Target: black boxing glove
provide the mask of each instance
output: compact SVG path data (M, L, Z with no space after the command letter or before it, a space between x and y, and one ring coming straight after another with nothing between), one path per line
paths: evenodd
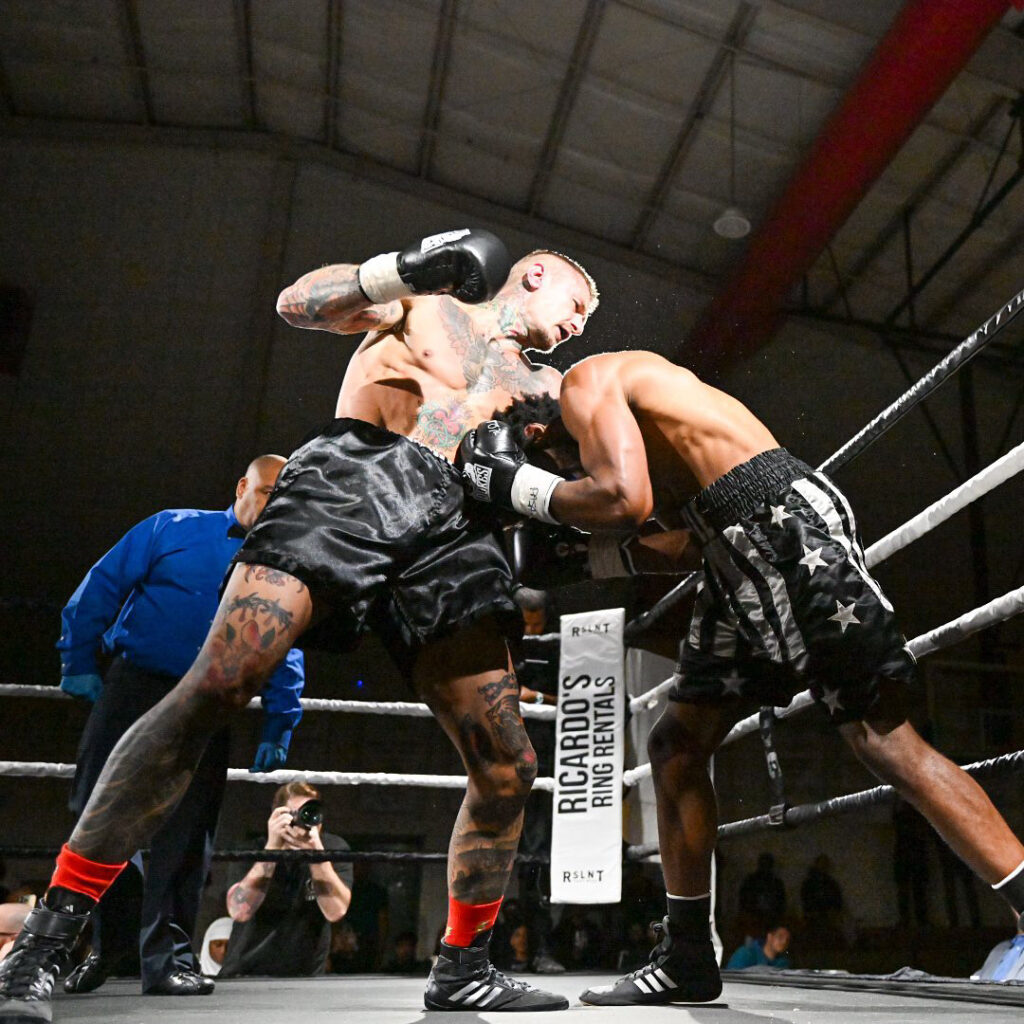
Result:
M465 303L478 303L492 298L506 282L511 268L511 259L503 243L492 233L479 229L459 229L426 237L401 251L378 255L362 263L357 271L360 288L371 302L379 304L414 295L433 294L449 294Z
M490 420L482 423L463 438L456 457L456 465L460 466L471 496L478 500L492 503L511 511L550 523L558 523L549 510L551 496L561 477L528 464L525 454L515 441L511 427L499 421Z

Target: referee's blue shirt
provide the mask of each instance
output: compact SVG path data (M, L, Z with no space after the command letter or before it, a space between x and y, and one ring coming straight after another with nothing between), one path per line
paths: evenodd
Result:
M62 634L57 646L61 654L63 676L97 673L97 652L122 654L139 669L180 677L188 670L202 645L218 605L218 594L225 570L245 537L231 506L225 511L174 509L161 511L135 525L90 569L62 611ZM292 729L302 716L300 697L304 684L303 653L293 649L268 681L261 696L267 719L263 734L264 741L275 742L284 731Z

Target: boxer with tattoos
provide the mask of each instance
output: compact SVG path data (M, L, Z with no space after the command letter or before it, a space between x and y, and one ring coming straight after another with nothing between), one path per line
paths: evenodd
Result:
M330 265L306 274L279 296L278 311L292 325L343 334L368 332L350 361L332 424L291 456L259 521L238 553L211 629L197 659L175 689L126 734L113 753L59 861L49 889L0 971L0 1024L50 1020L51 986L95 901L178 803L211 734L248 702L303 633L307 644L350 645L368 625L379 632L462 756L469 781L449 846L449 917L445 941L424 996L429 1009L550 1010L567 1008L567 1000L506 978L489 963L487 945L517 848L525 800L536 774L535 758L518 711L518 689L504 638L521 620L510 595L511 576L488 509L469 506L452 458L464 433L515 397L558 391L558 372L529 363L523 349L548 350L581 332L598 299L593 281L578 264L552 251L533 252L511 266L502 242L487 232L461 228L357 264Z

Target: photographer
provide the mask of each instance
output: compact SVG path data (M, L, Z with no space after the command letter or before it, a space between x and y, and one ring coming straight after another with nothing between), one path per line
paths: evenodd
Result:
M227 893L227 909L234 923L227 954L219 977L246 975L307 976L324 974L330 946L331 924L346 916L351 898L352 874L351 864L257 862ZM349 850L348 844L339 837L322 831L322 810L317 789L301 781L286 784L276 791L268 826L267 850Z

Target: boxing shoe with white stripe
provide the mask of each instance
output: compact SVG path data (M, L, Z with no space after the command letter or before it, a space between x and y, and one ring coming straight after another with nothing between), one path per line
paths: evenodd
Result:
M487 944L466 948L450 946L442 941L440 953L428 979L424 1002L427 1010L515 1012L563 1010L568 1008L568 1000L564 997L540 990L524 982L509 978L495 968L489 961Z
M667 917L654 929L664 934L662 940L653 950L648 964L611 984L586 990L579 996L582 1002L594 1005L627 1005L660 1004L676 1002L711 1002L721 994L722 984L714 949L710 940L688 941L669 932L669 922Z

